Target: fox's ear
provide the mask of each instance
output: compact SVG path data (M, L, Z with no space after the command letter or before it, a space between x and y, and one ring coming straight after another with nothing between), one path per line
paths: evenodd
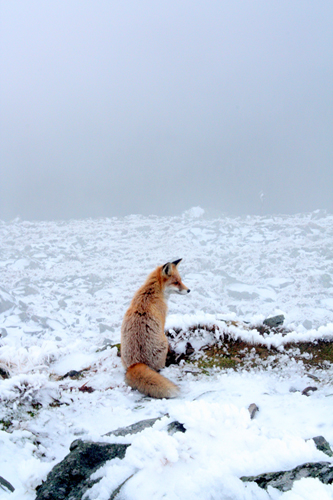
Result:
M171 263L169 262L165 264L164 264L162 268L162 274L166 275L167 276L171 276Z
M174 264L175 266L179 266L178 265L182 260L182 258L181 258L171 263Z

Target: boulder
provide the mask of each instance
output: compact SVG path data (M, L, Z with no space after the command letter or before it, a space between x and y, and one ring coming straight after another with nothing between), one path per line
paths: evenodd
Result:
M283 314L272 317L266 318L263 322L263 324L271 328L275 328L279 326L282 326L283 323L285 318Z
M326 439L322 436L317 436L313 438L313 440L316 446L316 448L323 452L330 457L332 457L333 455L332 449Z
M266 473L256 476L246 476L239 478L245 482L256 482L260 488L266 489L269 486L276 488L283 492L290 490L293 486L294 481L307 477L318 478L323 484L331 484L333 481L333 468L331 462L319 462L315 463L306 463L288 471Z
M80 500L86 492L89 489L101 479L90 480L91 475L108 461L117 457L123 460L128 444L111 444L100 442L84 442L81 440L75 440L70 447L70 452L60 463L56 465L48 475L46 481L36 488L37 493L36 500Z
M15 488L5 479L1 476L0 477L0 489L3 490L8 493L9 492L14 492L15 490Z
M101 467L109 460L116 458L123 459L129 444L112 444L100 442L84 442L80 439L73 441L70 447L70 453L65 457L63 461L56 465L48 475L46 481L36 488L37 493L36 500L81 500L85 494L93 485L97 483L100 479L90 480L91 475ZM158 417L140 421L129 426L117 429L106 434L108 436L124 436L138 433L154 425L156 421L163 417ZM177 432L186 432L185 428L179 421L173 421L167 425L166 429L171 435ZM130 476L112 493L110 500L116 497L122 487L132 476Z

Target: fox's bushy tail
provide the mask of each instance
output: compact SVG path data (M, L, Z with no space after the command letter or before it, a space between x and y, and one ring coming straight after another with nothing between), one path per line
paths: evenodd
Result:
M174 398L179 394L179 390L178 386L160 374L143 363L136 363L129 367L126 372L126 381L129 386L148 396L156 398Z

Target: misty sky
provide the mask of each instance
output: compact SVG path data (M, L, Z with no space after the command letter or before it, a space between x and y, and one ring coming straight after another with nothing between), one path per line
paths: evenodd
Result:
M230 214L291 213L325 209L333 213L333 0L326 0L55 0L0 0L0 102L1 140L0 219L60 219L123 215L134 213L163 215L178 214L196 205Z

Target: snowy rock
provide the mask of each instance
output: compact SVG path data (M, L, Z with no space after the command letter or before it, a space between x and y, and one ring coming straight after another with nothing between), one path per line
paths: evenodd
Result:
M266 473L261 475L255 476L241 477L240 479L245 482L253 482L257 483L259 487L266 489L270 486L284 492L292 489L294 481L296 481L306 477L317 478L324 484L331 484L333 481L333 468L329 462L319 462L315 463L306 463L295 468L289 471Z
M327 455L331 457L333 456L333 453L329 444L326 439L322 436L317 436L313 438L313 440L317 448L318 449L323 452Z
M14 488L8 481L1 476L0 477L0 489L1 489L7 492L14 492L15 489Z
M10 373L9 372L5 367L1 366L0 367L0 378L4 379L8 379L10 377Z
M109 331L113 332L114 329L106 324L100 323L99 326L100 333L105 333L103 332Z
M284 315L278 315L273 317L267 318L263 321L263 324L271 328L274 328L282 325L284 321L285 318Z
M152 427L156 422L162 418L162 416L156 418L146 419L133 424L129 426L123 428L119 428L106 434L106 436L123 436L136 434L142 431L147 428ZM168 433L172 435L176 432L184 432L186 431L185 427L179 421L174 421L167 425L167 429Z
M36 500L65 500L69 498L72 500L78 500L95 484L99 481L99 479L91 480L89 477L109 460L116 458L123 459L125 455L126 450L129 445L125 444L112 444L104 443L84 442L81 440L77 440L72 443L69 454L65 457L63 461L56 465L48 475L46 481L36 488L37 491Z
M80 500L91 487L101 479L90 479L91 475L101 467L109 460L116 458L123 459L129 444L112 444L100 442L84 442L80 439L73 441L70 447L70 452L63 461L56 465L48 475L46 481L37 487L37 493L36 500L64 500L69 498L72 500ZM115 430L106 434L108 436L125 436L129 434L136 434L152 426L163 417L161 417L143 420L129 426ZM179 421L174 421L167 425L167 431L171 435L177 432L186 432L185 427ZM127 480L113 492L113 499Z
M254 403L253 403L249 405L248 409L250 414L250 418L252 419L256 416L255 415L259 410L258 406Z
M121 428L119 428L104 435L109 436L125 436L129 434L132 435L132 434L136 434L142 431L147 428L152 427L156 422L157 421L161 419L163 417L158 417L156 418L148 419L140 421L129 426Z
M302 395L304 395L308 397L310 396L311 392L314 392L318 390L318 388L314 386L310 386L306 387L302 392Z
M10 295L1 287L0 288L0 313L2 313L10 309L15 306L15 303Z
M66 378L76 379L77 380L81 378L82 376L82 372L86 370L76 371L78 370L71 370L61 377L61 380L64 380Z

